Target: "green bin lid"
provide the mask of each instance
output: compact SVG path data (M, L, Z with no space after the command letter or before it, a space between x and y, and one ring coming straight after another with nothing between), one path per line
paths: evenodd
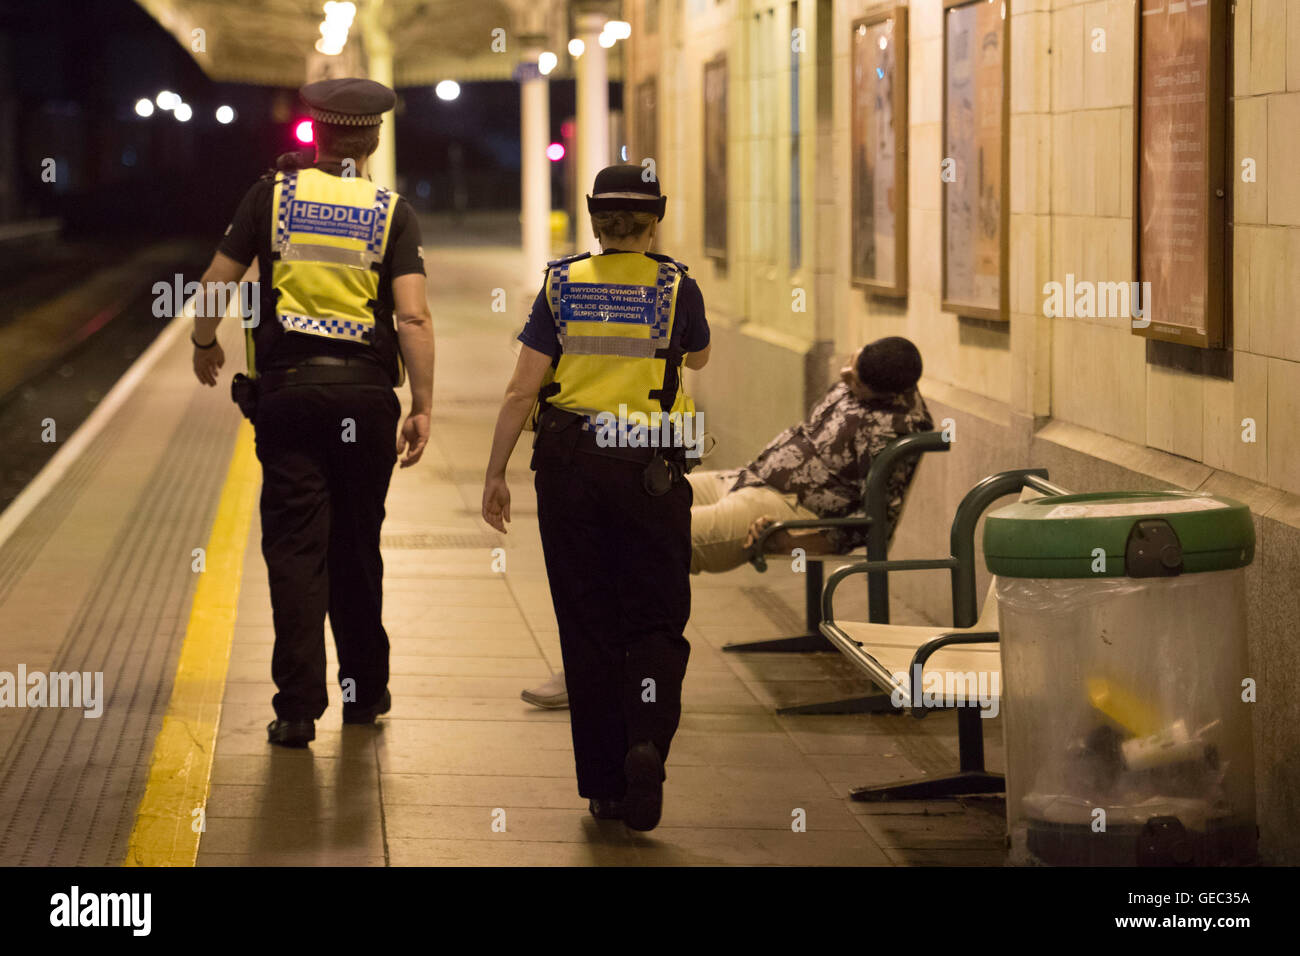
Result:
M1229 498L1192 492L1166 491L1158 492L1110 492L1045 497L1015 503L990 514L985 521L983 547L987 567L993 574L1019 578L1064 578L1160 576L1161 571L1143 573L1138 567L1141 557L1128 558L1131 535L1137 534L1136 545L1149 544L1145 551L1157 561L1167 557L1165 574L1206 572L1247 566L1254 558L1255 530L1248 506ZM1149 522L1134 532L1139 522Z

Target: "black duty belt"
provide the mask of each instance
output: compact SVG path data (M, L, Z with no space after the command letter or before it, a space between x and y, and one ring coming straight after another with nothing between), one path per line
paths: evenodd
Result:
M579 436L574 450L643 464L648 463L660 449L649 447L644 448L636 447L603 446L598 443L596 434L582 429Z
M578 433L571 446L574 450L646 465L659 453L670 459L681 457L679 450L650 447L621 447L616 445L602 446L598 441L597 433L582 428L580 423L583 416L548 405L542 412L539 422L539 437L549 432L561 432L573 427Z
M259 376L261 388L266 392L293 385L330 385L337 384L368 385L392 388L394 384L390 376L378 365L369 361L327 356L316 356L302 360L287 368L268 369Z

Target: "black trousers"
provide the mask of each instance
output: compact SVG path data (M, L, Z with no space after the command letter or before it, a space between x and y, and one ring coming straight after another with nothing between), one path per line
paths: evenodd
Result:
M318 719L327 707L324 619L328 612L339 664L338 678L349 704L348 679L358 706L370 706L384 696L389 676L389 641L381 621L383 565L380 550L380 530L385 514L384 504L396 455L395 441L400 404L392 388L335 384L286 386L260 396L255 419L256 446L263 473L261 497L262 549L268 570L275 634L271 674L278 690L272 703L280 719Z
M629 745L650 740L666 760L681 714L681 689L690 649L683 633L690 613L690 486L683 478L667 494L653 498L642 488L643 465L571 449L546 451L547 435L534 455L539 523L547 572L560 634L579 793L586 798L619 798L625 793L624 761Z

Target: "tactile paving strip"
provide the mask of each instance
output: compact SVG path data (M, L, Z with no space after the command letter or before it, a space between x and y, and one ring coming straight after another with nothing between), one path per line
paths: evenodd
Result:
M169 698L179 649L185 634L196 578L191 569L191 550L206 543L239 417L197 391L173 436L158 436L168 446L104 559L51 665L52 671L103 671L105 700L102 717L87 720L79 708L30 709L0 768L0 865L117 865L122 862L154 745ZM93 475L130 415L149 415L147 388L136 393L0 554L0 587L8 586L56 530L69 501L94 490Z
M101 462L116 430L110 424L86 448L78 459L65 473L62 479L13 532L0 549L0 607L4 602L14 585L22 576L62 521Z

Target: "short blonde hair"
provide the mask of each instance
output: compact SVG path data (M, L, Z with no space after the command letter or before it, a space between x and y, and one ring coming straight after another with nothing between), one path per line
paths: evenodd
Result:
M654 213L619 210L592 213L591 218L593 229L597 235L617 240L641 235L659 218Z

